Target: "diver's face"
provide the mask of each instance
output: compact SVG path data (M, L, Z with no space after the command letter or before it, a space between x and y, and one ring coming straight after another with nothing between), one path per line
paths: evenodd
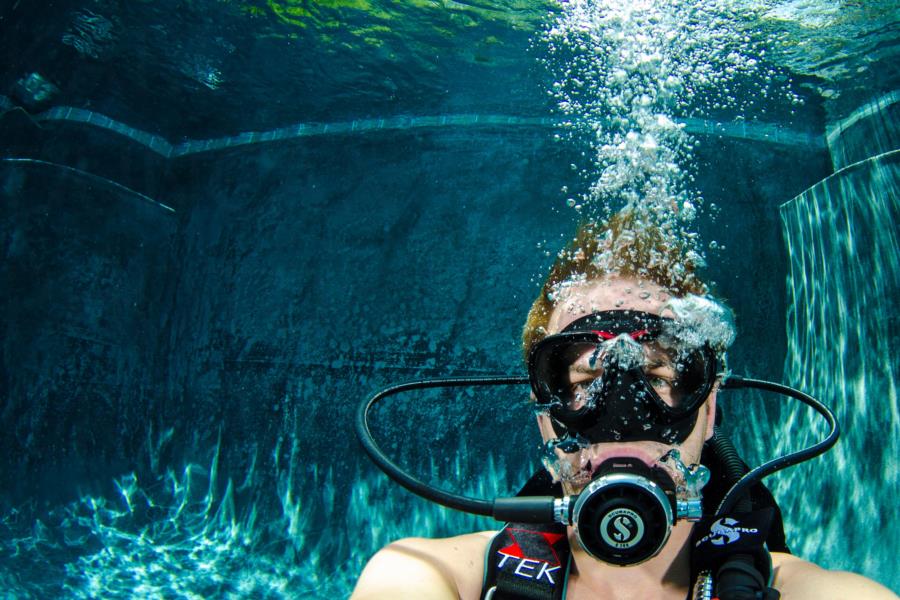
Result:
M651 282L627 278L604 278L569 287L559 293L559 298L548 323L548 335L557 334L572 322L591 313L614 310L633 310L656 314L665 317L674 317L664 308L671 297L663 288ZM559 450L554 451L561 462L566 465L569 476L561 477L564 490L568 494L578 493L590 480L597 467L608 458L616 456L625 456L637 458L651 465L672 448L678 448L685 464L699 463L704 440L711 438L714 419L716 387L700 408L695 427L682 444L670 445L655 441L613 442L595 444L579 452L566 454ZM545 415L539 415L538 424L545 442L556 438L550 419Z

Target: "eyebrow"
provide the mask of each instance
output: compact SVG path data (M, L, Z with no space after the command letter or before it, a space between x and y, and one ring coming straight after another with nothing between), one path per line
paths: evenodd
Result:
M645 366L645 368L651 370L659 368L670 368L674 370L674 364L670 361L662 361L657 359L655 360L649 360Z

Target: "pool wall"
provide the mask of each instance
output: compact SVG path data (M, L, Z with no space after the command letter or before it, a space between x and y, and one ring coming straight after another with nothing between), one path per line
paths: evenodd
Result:
M388 383L426 376L522 372L518 338L524 315L554 254L572 233L580 215L565 207L562 187L578 188L571 165L584 160L577 149L552 141L552 126L529 120L482 124L430 121L421 126L339 130L275 141L244 143L167 158L141 141L86 120L35 120L15 110L4 118L2 176L7 254L1 272L5 289L2 424L12 434L1 440L3 510L35 503L47 509L81 498L122 498L122 488L135 483L151 495L168 486L181 494L189 473L206 473L209 504L232 508L199 514L237 515L250 528L286 521L282 534L297 540L296 562L314 564L325 556L352 557L356 569L367 555L396 535L446 535L472 526L393 487L365 460L350 431L356 403ZM829 156L813 135L788 136L776 126L709 126L697 151L697 187L720 211L699 224L702 235L725 247L710 251L708 275L736 313L740 337L729 358L735 372L779 380L789 340L785 324L787 265L777 206L830 174ZM445 486L479 489L479 476L508 477L501 487L512 488L536 465L536 437L522 391L487 399L469 413L454 407L431 407L427 422L408 420L384 425L387 447L427 467ZM727 428L734 431L750 463L770 455L746 425L769 400L722 396ZM418 443L419 433L441 441L438 446ZM501 443L504 460L484 458ZM95 573L114 573L117 566L103 563ZM166 517L180 519L177 501Z
M792 499L790 511L800 518L791 528L797 535L797 551L836 568L860 569L895 590L900 589L900 577L894 564L900 548L897 536L880 534L900 528L900 507L892 500L900 490L900 412L896 385L900 374L900 312L896 301L900 293L900 237L896 226L900 216L900 137L897 133L898 94L894 93L870 103L829 128L828 137L834 165L840 169L779 208L789 255L787 328L789 349L784 373L788 382L817 396L833 407L843 428L842 441L827 455L799 468L797 476L776 478L778 491ZM788 421L790 434L775 439L774 450L780 453L815 440L824 429L804 426L811 418L807 411L785 408L775 411L777 419ZM828 544L821 544L822 537L801 535L808 529L822 532ZM817 481L814 492L807 483L798 489L797 481Z

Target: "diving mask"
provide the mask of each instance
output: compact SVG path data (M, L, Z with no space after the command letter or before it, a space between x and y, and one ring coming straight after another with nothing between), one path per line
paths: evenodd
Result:
M593 313L576 320L559 333L538 342L529 354L528 367L530 384L539 410L549 415L559 441L556 446L567 452L573 452L586 443L651 440L670 445L683 442L694 428L699 408L712 390L717 375L718 363L715 351L707 344L696 346L685 344L678 334L679 328L674 320L650 313L628 310L616 310Z

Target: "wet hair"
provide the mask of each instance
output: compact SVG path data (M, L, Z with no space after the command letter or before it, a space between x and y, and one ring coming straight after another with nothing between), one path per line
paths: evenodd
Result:
M699 261L696 253L691 252L688 243L680 240L672 232L645 222L632 210L626 209L615 214L604 223L586 222L581 224L573 240L559 253L539 294L531 306L522 334L524 356L526 361L532 346L548 335L547 328L560 289L566 285L612 277L629 277L652 282L663 288L674 297L682 297L690 294L705 295L709 289L695 272Z

